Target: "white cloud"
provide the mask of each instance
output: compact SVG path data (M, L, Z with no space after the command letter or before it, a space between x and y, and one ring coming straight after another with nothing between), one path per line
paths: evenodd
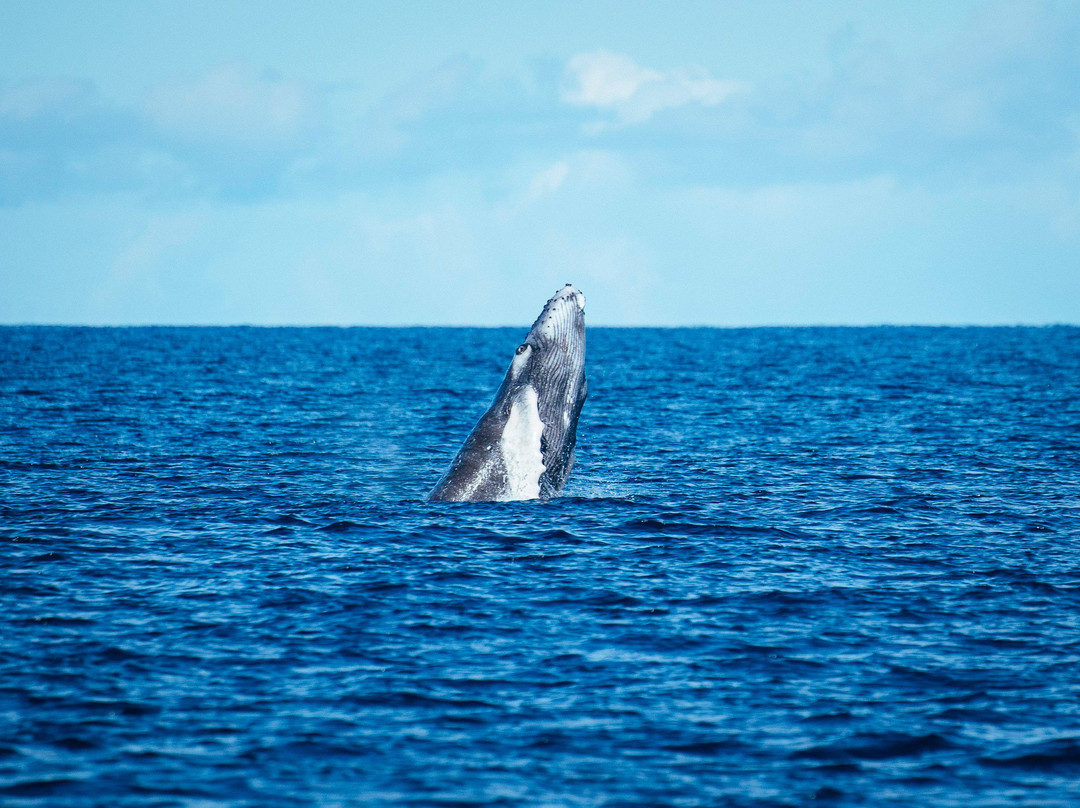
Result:
M574 105L608 107L630 100L646 82L663 80L662 74L654 70L640 68L627 56L601 50L572 56L567 65L567 71L570 82L563 92L563 100Z
M567 64L561 98L568 104L612 111L623 124L642 123L660 110L696 103L705 106L715 106L735 93L747 90L748 84L733 80L712 78L704 68L694 67L678 68L664 72L639 66L628 56L601 50L573 56Z

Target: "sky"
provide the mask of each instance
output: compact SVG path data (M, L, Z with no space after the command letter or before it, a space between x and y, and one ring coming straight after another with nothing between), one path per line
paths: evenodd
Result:
M0 1L0 324L528 325L553 291L572 281L587 295L590 325L1017 324L1080 323L1080 4L1071 0L906 2L737 0L701 2L309 2Z

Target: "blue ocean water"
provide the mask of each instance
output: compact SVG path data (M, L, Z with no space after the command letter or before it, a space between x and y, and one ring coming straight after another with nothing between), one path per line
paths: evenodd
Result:
M427 503L423 499L489 401L524 329L7 328L0 329L0 798L4 806L797 806L1072 806L1080 803L1080 328L589 329L590 397L580 421L578 462L564 496L546 503Z

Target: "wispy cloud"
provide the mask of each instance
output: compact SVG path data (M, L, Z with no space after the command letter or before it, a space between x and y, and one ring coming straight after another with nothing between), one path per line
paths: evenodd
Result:
M171 82L153 89L145 101L144 114L165 138L190 142L272 150L288 149L309 138L322 122L322 100L317 88L299 80L282 78L267 72L261 72L246 64L232 64L215 68L201 75Z
M983 6L966 27L916 60L855 34L833 47L827 69L749 85L705 67L657 65L604 49L582 52L563 62L537 61L519 75L496 75L471 56L435 59L374 103L356 86L322 83L236 61L160 82L137 101L122 104L103 97L88 79L45 79L0 83L0 203L8 206L75 193L130 191L146 198L266 199L427 183L441 176L470 175L478 187L495 187L516 170L530 175L527 197L537 200L572 186L581 169L567 157L592 152L614 156L646 182L747 187L854 179L885 174L908 180L970 181L1038 171L1058 182L1074 178L1080 101L1080 65L1074 53L1080 14L1069 4L1009 3Z
M736 93L750 90L747 83L735 80L714 78L702 67L687 67L664 71L641 67L627 55L598 50L573 56L566 65L561 96L563 101L574 106L589 107L612 112L620 123L629 124L645 122L660 110L692 104L713 107Z

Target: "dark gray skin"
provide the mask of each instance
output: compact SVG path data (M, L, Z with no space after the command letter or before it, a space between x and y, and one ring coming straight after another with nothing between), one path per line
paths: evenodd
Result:
M474 428L443 477L429 495L428 500L453 501L503 501L554 497L562 490L573 464L578 419L586 398L584 296L569 283L548 301L518 349L492 404Z

